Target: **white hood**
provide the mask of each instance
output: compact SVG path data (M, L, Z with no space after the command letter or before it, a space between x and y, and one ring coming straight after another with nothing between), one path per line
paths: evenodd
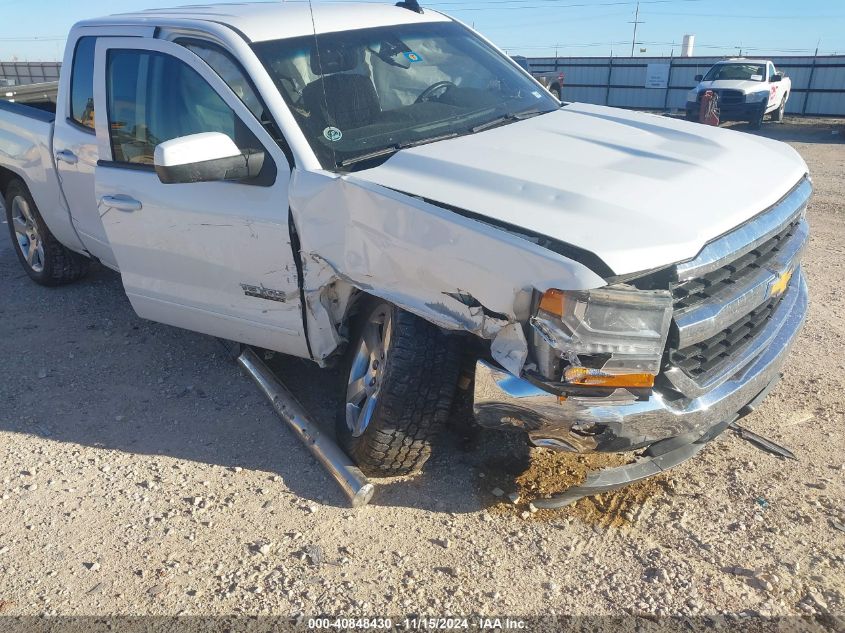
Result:
M396 190L489 217L594 252L618 275L652 269L692 258L707 243L773 205L807 173L806 164L789 145L741 132L720 129L660 116L585 104L571 104L558 111L475 134L400 151L379 167L357 172L355 176Z
M703 81L699 83L696 89L700 92L707 89L721 90L725 89L738 90L745 94L749 94L757 92L765 92L769 90L769 85L760 81L742 80L729 80L724 79L713 81Z

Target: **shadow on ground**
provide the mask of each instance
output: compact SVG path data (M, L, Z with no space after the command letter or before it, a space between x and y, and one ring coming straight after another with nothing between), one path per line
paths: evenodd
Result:
M29 281L5 238L0 245L0 338L4 362L0 364L0 431L31 434L53 441L91 446L106 449L280 474L286 487L300 497L342 507L348 503L321 467L280 420L220 342L213 338L139 319L131 309L117 274L100 266L75 285L46 289ZM493 485L478 475L497 462L511 479L528 463L526 442L519 434L488 432L468 442L459 431L444 434L424 473L415 477L379 481L374 504L450 512L471 512L499 501L488 492ZM283 381L324 429L331 433L335 408L339 406L343 379L338 370L322 370L309 361L277 355L271 363Z

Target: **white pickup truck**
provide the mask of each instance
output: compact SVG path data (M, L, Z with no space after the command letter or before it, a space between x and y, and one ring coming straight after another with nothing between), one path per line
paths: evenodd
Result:
M686 106L687 118L698 121L701 97L708 90L713 91L718 97L719 118L724 121L731 120L748 121L754 129L759 129L765 116L770 114L772 120L778 122L783 120L786 104L791 91L791 80L781 72L777 71L772 61L740 58L733 58L715 64L703 75L698 75L694 78L699 84L688 93Z
M427 460L432 439L456 407L471 402L478 426L520 428L534 445L565 451L643 451L637 461L587 481L581 493L612 488L681 462L755 406L774 383L805 316L808 298L799 258L809 235L804 213L812 188L804 161L787 144L642 113L575 103L563 106L508 57L475 32L438 11L403 5L333 4L269 3L158 10L80 22L70 32L54 114L17 103L0 105L0 179L9 231L22 264L33 281L52 286L80 279L94 260L120 273L130 303L141 317L325 364L345 361L348 381L336 422L339 442L366 472L388 475L411 472Z

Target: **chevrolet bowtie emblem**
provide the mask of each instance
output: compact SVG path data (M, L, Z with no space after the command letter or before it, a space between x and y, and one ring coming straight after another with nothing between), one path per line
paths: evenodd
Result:
M795 269L790 269L778 275L780 276L770 285L769 292L769 297L776 297L782 294L787 288Z

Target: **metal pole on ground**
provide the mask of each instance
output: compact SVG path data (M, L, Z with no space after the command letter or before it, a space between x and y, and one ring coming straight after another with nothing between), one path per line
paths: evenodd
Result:
M313 421L303 407L262 361L252 349L245 347L237 359L238 363L252 378L271 403L277 413L288 425L335 480L354 507L364 506L372 499L374 487L362 472L329 436L325 435Z

